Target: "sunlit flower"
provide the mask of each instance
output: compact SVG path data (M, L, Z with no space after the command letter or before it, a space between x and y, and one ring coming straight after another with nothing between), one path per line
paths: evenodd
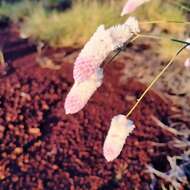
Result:
M125 143L126 138L128 137L130 133L134 130L135 127L132 121L127 119L125 115L121 115L121 114L112 118L111 125L105 140L103 147L103 154L107 161L112 161L119 156L120 153Z
M133 17L129 17L126 22L122 25L120 25L109 28L106 30L103 25L99 26L97 30L91 38L86 44L77 58L74 64L73 76L75 83L66 99L65 105L66 113L75 113L79 111L84 107L88 100L99 86L101 85L103 76L102 71L100 68L102 63L109 54L111 52L121 46L126 42L134 35L140 31L139 28L138 21Z
M116 47L121 47L125 42L129 41L130 38L134 36L134 34L136 34L140 32L140 30L138 22L136 18L134 17L129 17L125 23L121 25L114 26L108 29L109 32L112 39L112 42L114 46L114 49L118 48Z
M94 57L94 59L89 57L87 58L78 57L75 63L74 67L73 74L75 81L80 82L87 80L88 80L89 77L93 74L94 74L98 66L96 63L98 62Z
M97 70L89 79L79 83L77 82L75 82L69 93L66 98L64 108L65 106L65 110L66 114L71 114L76 113L82 109L87 103L90 98L96 90L97 88L101 86L103 78L103 70L99 68Z
M89 78L96 70L102 63L111 51L113 51L113 47L112 40L108 32L105 30L104 25L100 25L97 30L91 38L86 44L85 46L79 55L74 64L74 68L73 72L74 80L78 82L81 82Z
M102 63L109 54L111 52L115 49L121 46L127 41L136 33L140 32L138 21L133 17L129 17L125 23L121 25L114 26L105 30L104 26L103 25L99 26L97 30L91 38L87 43L77 58L74 64L74 68L73 72L74 80L78 82L81 82L88 79L96 70Z
M190 38L187 38L185 41L189 43L190 43ZM189 45L185 48L188 49L190 50L190 45Z
M146 2L151 1L149 0L128 0L125 5L122 11L121 16L123 16L130 13L134 11L140 6Z

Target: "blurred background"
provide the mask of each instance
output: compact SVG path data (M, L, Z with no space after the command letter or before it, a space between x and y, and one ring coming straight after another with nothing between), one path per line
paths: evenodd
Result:
M21 35L29 36L37 40L44 41L53 46L59 46L85 43L100 24L105 24L106 27L116 24L124 22L127 17L121 18L120 14L125 1L121 0L81 0L58 0L26 1L16 0L14 1L1 1L0 14L1 22L9 21L16 23L20 26L20 31ZM157 0L146 4L133 14L141 21L168 20L185 22L188 18L189 6L189 2L184 0L178 0L176 1L168 0L164 2L161 0ZM154 25L147 24L142 27L148 31L158 30L156 32L161 32L173 34L182 37L187 34L187 28L185 25L181 25L174 23L170 23L169 28L167 23L158 23Z
M184 63L190 56L190 50L186 49L177 57L174 63L155 85L132 115L130 119L135 122L136 129L128 139L120 156L112 162L108 163L102 155L102 148L112 117L119 113L126 114L153 79L164 67L182 45L169 39L174 38L182 41L190 38L190 0L153 0L140 7L130 15L138 17L142 34L161 36L160 39L139 38L125 51L121 52L113 62L105 66L104 75L104 83L90 100L87 106L81 111L74 115L65 115L64 108L64 100L73 83L73 64L81 49L95 31L99 25L103 24L107 27L125 22L128 16L122 17L120 15L126 0L0 0L0 190L118 190L190 190L190 66Z

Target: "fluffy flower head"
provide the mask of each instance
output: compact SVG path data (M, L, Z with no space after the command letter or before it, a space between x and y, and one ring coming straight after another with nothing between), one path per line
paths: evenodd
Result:
M86 44L76 60L74 64L74 68L73 72L74 80L78 82L81 82L89 78L102 63L111 51L113 51L113 47L112 40L108 32L105 30L104 25L100 25L97 30L91 38Z
M112 42L114 46L114 50L115 49L118 47L120 47L132 37L133 37L133 35L140 32L140 30L138 22L136 18L134 17L129 17L125 23L120 25L114 26L108 29L109 32L112 39Z
M86 44L83 49L80 53L75 62L74 65L73 75L75 83L71 89L71 90L66 98L65 107L66 113L75 113L81 110L95 91L102 83L103 74L102 69L99 68L105 59L109 54L111 52L121 46L131 38L134 34L140 32L138 22L134 17L129 17L126 22L122 25L117 25L119 26L109 28L106 30L103 25L99 26L97 30L91 38Z
M69 93L66 98L64 108L65 106L65 110L66 114L72 114L76 113L82 109L87 103L90 98L96 90L97 88L101 86L103 77L103 70L99 68L89 79L79 83L77 82L75 82Z
M75 82L82 82L90 77L102 63L109 54L111 52L117 48L121 46L127 41L135 34L133 33L139 33L140 31L138 21L133 17L129 17L125 23L120 25L114 26L106 30L103 25L99 26L97 30L91 38L86 44L74 63L74 67L73 74Z
M127 119L125 115L121 115L121 114L112 118L111 125L105 140L103 147L103 154L107 161L112 161L119 156L120 153L125 143L126 138L128 137L130 133L134 130L135 127L132 121Z

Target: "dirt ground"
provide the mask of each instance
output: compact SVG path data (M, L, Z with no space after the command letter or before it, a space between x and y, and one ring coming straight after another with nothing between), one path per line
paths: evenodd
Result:
M73 63L80 50L72 48L65 48L54 50L47 48L41 57L36 52L36 45L29 40L19 38L17 28L9 27L0 30L0 43L3 50L8 67L4 68L1 65L0 92L0 190L112 190L150 190L152 186L152 179L147 169L148 164L165 173L170 167L166 156L180 155L183 151L173 143L176 138L172 133L162 128L156 120L168 126L174 126L179 130L183 128L190 128L190 120L187 115L188 105L184 106L182 101L172 101L171 94L167 90L165 83L159 82L147 95L130 118L135 122L136 128L132 134L127 140L121 155L115 161L108 163L102 155L102 148L112 117L117 114L127 112L146 88L146 82L157 72L156 68L161 64L155 56L150 60L151 47L149 44L137 44L127 52L122 54L110 64L105 66L105 73L104 83L97 91L83 110L73 115L65 115L64 108L64 100L73 82L72 73ZM45 58L52 61L60 67L45 68L44 63ZM155 190L160 189L159 180L154 185ZM188 102L188 96L184 96L184 101ZM180 189L188 189L185 185ZM155 67L150 64L155 61Z

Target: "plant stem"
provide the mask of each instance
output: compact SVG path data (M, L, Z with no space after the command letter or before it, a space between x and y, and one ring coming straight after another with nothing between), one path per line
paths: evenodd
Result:
M110 63L121 53L122 49L120 49L110 58L111 59L106 62L102 64L102 67L105 67L103 66Z
M172 38L168 40L180 43L185 44L182 48L179 49L164 68L154 79L146 89L140 97L135 104L130 110L127 114L126 117L128 118L139 104L142 100L144 97L152 87L159 79L164 73L172 64L177 56L188 46L190 46L190 43L189 43L185 41L180 40ZM136 34L136 36L128 42L133 42L135 40L140 37L150 38L157 39L163 39L163 37L151 35L141 34ZM123 49L121 48L119 48L115 54L116 55L113 55L109 61L103 64L102 63L102 67L106 64L107 64L113 61L113 59L119 55ZM125 45L126 46L128 43L125 44ZM167 37L166 39L168 39Z
M158 80L162 75L168 68L169 68L170 64L171 66L177 56L188 46L186 43L186 45L179 49L177 52L168 63L164 68L154 79L146 89L140 97L135 104L130 110L127 114L126 117L128 118L132 113L138 105L142 100L144 97L148 92L151 88Z
M169 38L155 35L143 34L137 34L138 37L149 38L156 39L160 40L158 39L164 39L179 43L183 44L187 44L185 45L190 46L190 43L182 40L180 40L173 38Z
M174 39L176 38L172 38L169 40L176 42L188 45L189 47L190 45L190 43L182 40Z
M140 37L146 38L159 39L164 39L166 37L156 36L158 35L146 34L136 34ZM167 37L166 39L168 39Z
M104 67L104 65L108 64L114 60L122 51L124 51L125 48L126 50L127 45L130 43L131 43L137 39L141 37L144 38L146 38L159 39L157 40L162 39L171 40L171 41L187 45L188 46L190 46L190 43L182 40L180 40L173 38L168 39L167 37L163 37L149 34L135 34L135 37L130 40L129 39L129 43L127 43L124 45L126 47L122 48L118 48L118 49L114 55L106 62L102 64L102 67Z
M179 7L180 8L189 12L190 10L190 8L182 4L182 3L171 0L171 1L168 2Z
M190 22L186 21L181 21L167 20L153 20L151 21L142 21L139 23L144 24L151 24L166 23L172 23L181 24L190 25Z
M128 44L133 42L134 41L138 38L140 37L137 35L131 39L130 38L128 43L127 41L124 46L124 47L119 48L117 49L115 54L106 62L101 65L103 68L104 66L105 65L110 63L123 51L125 50L123 49L126 49Z

